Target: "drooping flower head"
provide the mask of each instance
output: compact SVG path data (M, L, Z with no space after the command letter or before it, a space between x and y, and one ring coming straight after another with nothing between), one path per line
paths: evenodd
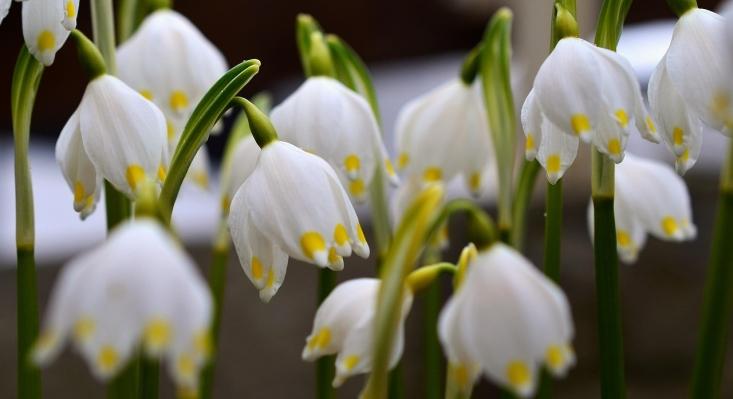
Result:
M74 195L74 208L84 218L94 210L102 186L101 179L109 181L115 188L134 200L146 181L153 181L166 174L163 162L167 149L165 141L166 129L164 116L155 105L115 77L103 73L89 83L78 108L63 128L56 145L56 158Z
M646 241L647 233L667 241L681 241L695 239L697 227L693 224L689 193L683 180L668 166L659 162L627 154L627 159L616 168L614 209L618 252L621 260L627 263L635 262ZM592 234L593 213L592 202L589 209L589 222Z
M372 353L374 338L374 321L380 280L373 278L360 278L347 281L337 286L321 304L316 314L312 331L306 339L306 343L302 355L304 360L313 361L323 356L337 354L336 363L336 375L332 385L338 388L349 376L371 372ZM390 357L389 367L394 367L401 357L404 345L404 321L411 307L413 296L411 290L406 290L402 306L401 319Z
M374 175L377 166L381 166L394 182L396 177L382 140L377 121L366 100L333 78L322 76L308 78L291 96L272 110L271 119L281 139L322 157L333 167L351 196L357 200L363 200Z
M22 6L22 22L24 39L30 53L45 66L50 66L54 61L56 52L61 48L69 36L71 30L75 29L79 2L79 0L25 0ZM5 4L0 4L0 22L5 15L10 5L10 0Z
M343 269L343 258L351 255L352 251L362 257L369 257L369 248L353 207L334 170L326 161L291 144L274 139L262 148L253 170L236 192L230 206L229 227L238 256L247 276L260 291L261 300L268 301L276 293L284 279L289 256L310 263L336 270Z
M471 194L477 195L481 193L486 174L494 174L492 156L493 152L487 118L478 84L469 85L458 79L446 83L405 105L400 112L396 128L396 145L398 153L397 165L399 170L403 172L407 179L416 178L424 182L432 182L441 181L447 183L460 175Z
M439 336L449 362L449 377L463 392L469 392L481 373L499 385L508 389L520 397L531 397L536 388L540 368L543 364L553 375L562 376L575 361L571 345L573 326L569 306L561 289L543 275L519 253L504 244L497 243L468 258L467 272L460 288L450 299L441 312L439 323Z
M662 131L662 136L667 146L675 156L678 173L683 174L693 166L699 156L702 144L703 124L728 134L733 123L733 85L730 81L730 72L733 68L733 43L726 38L726 24L724 18L708 10L693 8L682 15L676 24L671 42L667 52L658 65L649 83L649 100L651 109Z
M186 17L173 10L159 10L147 16L139 28L119 49L117 55L118 74L122 80L158 106L163 112L166 118L166 122L169 152L173 153L185 125L194 108L209 89L227 71L227 64L223 55ZM187 180L204 188L208 188L209 172L209 163L206 147L202 146L189 169Z
M162 227L152 220L144 219L125 223L113 231L105 243L93 250L70 261L62 271L59 281L53 290L42 333L33 351L33 361L41 365L48 364L58 355L67 339L71 339L98 379L107 380L121 370L140 344L148 356L167 359L171 377L183 388L196 389L199 372L209 356L208 332L211 318L211 299L206 284L198 274L192 260L168 234Z
M522 112L522 120L526 138L526 157L531 160L537 156L544 166L551 182L558 180L572 163L577 152L577 138L593 144L597 149L617 163L622 162L629 135L633 132L638 132L648 141L659 142L658 134L653 120L646 110L638 83L628 61L615 52L601 48L579 38L568 37L560 40L555 48L542 65L535 79L533 89L525 102ZM572 137L557 137L561 133Z

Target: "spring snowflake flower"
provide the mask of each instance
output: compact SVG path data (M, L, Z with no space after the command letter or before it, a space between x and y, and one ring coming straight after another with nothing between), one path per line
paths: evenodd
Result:
M52 294L42 333L31 355L36 364L45 365L53 361L59 353L67 339L71 339L98 378L108 380L121 370L140 344L147 356L167 359L172 378L183 388L196 389L199 372L209 356L209 329L212 303L207 285L199 275L192 260L159 224L148 219L125 223L113 231L106 242L97 248L70 261L64 268Z
M288 143L275 140L262 148L253 171L236 192L230 206L229 225L232 239L246 275L260 291L260 299L268 302L284 281L289 256L300 260L336 270L343 269L343 258L351 255L352 251L362 257L369 257L369 248L353 207L334 170L327 162Z
M578 143L576 138L591 143L600 151L617 163L622 162L629 135L636 131L649 141L658 142L659 138L653 119L646 110L638 83L628 61L616 53L596 46L582 39L569 37L561 40L542 65L535 79L533 90L527 98L522 110L522 122L526 137L525 154L530 161L536 157L544 166L551 182L558 180L575 159ZM561 137L560 133L570 137Z
M166 154L165 139L166 132L164 116L156 106L118 79L110 75L102 74L88 84L80 105L64 127L56 144L56 158L74 195L74 208L84 218L94 210L102 186L101 179L106 179L118 190L134 200L146 181L155 180L165 175L164 159Z
M493 152L487 118L478 84L468 85L459 79L455 79L410 102L402 108L399 115L396 130L396 144L398 151L397 168L409 177L418 176L425 182L443 181L447 183L457 176L461 176L470 192L475 195L479 195L483 188L484 176L492 165L491 156Z
M521 397L531 397L535 391L540 368L543 364L553 375L563 376L575 361L571 343L573 335L573 326L568 302L560 288L548 279L520 254L504 244L498 243L467 258L467 272L461 286L441 311L439 323L439 336L449 361L449 378L464 392L469 392L482 372L491 380Z
M353 375L370 372L374 335L374 319L380 280L373 278L359 278L342 283L333 290L320 306L316 314L311 334L307 337L302 356L304 360L312 361L324 356L336 354L336 375L333 383L334 387L340 386L344 380ZM412 292L408 289L403 300L400 326L390 356L390 367L394 367L401 357L404 345L404 321L410 309L413 298Z
M71 31L75 28L79 3L79 0L25 0L22 5L22 23L24 40L29 51L42 65L49 66L53 63L56 54L66 41ZM0 2L0 22L7 12L10 1Z
M668 241L681 241L694 239L696 235L696 228L692 221L692 215L689 192L683 180L668 166L659 162L627 154L627 159L616 167L614 214L616 223L617 246L620 259L627 263L634 263L646 241L646 235L651 234L660 239ZM589 222L591 235L593 231L593 211L591 202L589 210Z
M281 139L324 158L337 172L348 192L355 199L360 201L364 199L377 167L380 163L394 184L396 176L384 146L376 119L366 100L336 80L328 77L310 77L288 98L272 110L271 119Z
M728 134L733 120L733 93L729 75L733 67L732 41L728 40L725 19L719 15L708 10L693 8L680 17L675 27L671 43L665 55L657 67L649 84L649 98L650 106L660 126L665 144L675 156L677 173L683 174L694 165L699 156L702 144L703 124Z

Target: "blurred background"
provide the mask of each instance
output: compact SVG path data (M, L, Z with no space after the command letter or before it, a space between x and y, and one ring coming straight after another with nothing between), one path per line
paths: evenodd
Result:
M372 69L379 94L389 149L396 114L406 101L457 75L464 54L479 41L488 18L499 6L508 5L514 12L514 87L518 108L530 88L535 71L547 53L552 0L278 0L204 1L178 0L174 7L193 21L211 41L219 47L232 65L246 58L260 58L262 70L244 90L246 96L268 89L279 103L302 79L294 37L294 17L301 12L313 14L327 31L339 34L360 53ZM699 237L691 243L673 244L650 240L636 265L620 267L628 387L630 398L685 398L695 348L717 188L718 166L723 158L721 134L707 133L700 162L685 178L689 185ZM232 255L230 264L215 389L215 397L280 398L312 397L315 367L299 358L315 312L316 268L291 261L285 284L271 303L264 306ZM43 310L60 266L70 257L102 240L105 228L103 206L83 224L72 210L71 195L53 159L53 145L63 124L79 103L85 83L72 45L63 47L53 66L45 71L32 123L31 150L35 196L39 290ZM556 387L558 398L598 398L596 317L591 245L587 231L586 212L589 196L587 147L582 147L579 158L566 176L562 284L571 302L575 321L578 364ZM0 398L15 398L16 365L14 214L13 164L9 93L13 64L22 43L19 6L15 3L0 28L0 94L0 128L0 368ZM646 0L633 3L619 49L632 63L644 88L653 68L666 50L675 20L663 0ZM218 218L218 194L215 175L209 191L185 186L175 212L175 222L204 275L210 263L210 245ZM104 387L93 379L79 357L69 350L44 372L44 390L47 398L103 397ZM424 398L422 387L423 326L422 313L423 301L418 297L408 320L407 345L403 365L408 398ZM528 256L538 265L542 259L544 178L540 177L529 217ZM600 0L578 0L579 19L583 36L591 38ZM374 259L349 258L339 280L374 275ZM673 162L664 148L632 139L629 151ZM444 256L454 262L463 243L459 219L452 224L453 247ZM733 397L733 360L729 352L723 397ZM355 397L364 380L355 377L339 391L339 397ZM210 139L214 175L226 135ZM81 1L79 29L90 33L88 1ZM475 397L493 397L497 395L485 381L477 389ZM699 6L714 9L719 1L699 1ZM172 397L167 377L163 379L164 396ZM361 218L367 225L368 209L361 209ZM445 297L450 293L450 284L443 280ZM484 204L491 209L491 197Z

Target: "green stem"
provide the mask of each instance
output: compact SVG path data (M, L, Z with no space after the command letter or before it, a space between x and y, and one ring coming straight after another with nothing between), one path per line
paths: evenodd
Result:
M137 355L108 383L107 390L107 399L128 399L137 398L139 392L137 391L140 363Z
M228 258L230 247L230 237L225 217L220 221L218 233L213 246L213 259L209 277L209 283L214 301L214 312L211 330L211 357L208 363L202 371L199 397L202 399L208 399L212 397L213 391L214 374L218 349L221 321L223 310Z
M425 345L424 349L425 353L425 382L425 399L439 399L442 391L441 381L441 377L444 373L441 366L442 352L437 331L438 319L441 301L441 296L440 281L437 279L430 284L425 293L424 322L423 326ZM441 257L439 248L429 247L423 257L423 264L432 264L440 261Z
M730 241L733 236L733 141L731 141L727 162L723 166L718 208L706 283L703 313L690 397L697 399L720 397L720 387L724 367L727 344L733 309L733 253L730 249Z
M540 164L536 161L524 161L521 169L520 176L514 198L514 203L512 208L513 214L513 219L512 224L514 227L511 233L511 245L515 248L521 251L523 247L526 238L527 220L527 213L529 205L533 192L537 176L541 168Z
M625 398L624 361L622 327L618 280L618 261L614 212L614 164L609 158L594 149L592 156L593 175L592 179L594 215L594 251L599 342L601 373L601 390L602 398Z
M150 358L141 353L139 363L139 399L154 399L158 397L159 393L159 381L160 365L159 360Z
M401 359L390 372L389 376L388 399L400 399L405 397L404 378L404 364Z
M135 17L138 6L138 0L119 0L117 10L117 39L119 43L123 43L133 34L135 26Z
M332 382L335 374L335 356L325 356L318 359L316 363L316 399L331 399L335 398L335 392L332 386ZM335 272L329 269L323 269L319 271L318 292L318 304L321 304L334 288L336 284L336 277Z
M559 282L560 272L562 227L563 213L562 179L559 179L555 185L548 183L547 187L546 210L545 235L544 258L544 271L547 277L557 283Z
M39 328L37 283L34 256L35 239L33 193L28 153L32 112L38 88L43 71L43 67L28 51L24 45L18 57L13 76L11 96L13 131L14 132L16 231L17 263L17 335L18 398L23 399L41 398L41 377L38 368L29 361L29 354L37 337Z

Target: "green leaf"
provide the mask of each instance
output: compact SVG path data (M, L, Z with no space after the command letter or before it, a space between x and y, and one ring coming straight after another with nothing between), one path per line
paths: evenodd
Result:
M253 77L259 70L260 64L259 60L254 59L245 61L232 68L218 80L204 96L195 108L184 129L171 161L168 173L160 195L159 204L164 216L169 220L178 193L192 161L199 148L206 142L213 127L227 108L232 100Z

